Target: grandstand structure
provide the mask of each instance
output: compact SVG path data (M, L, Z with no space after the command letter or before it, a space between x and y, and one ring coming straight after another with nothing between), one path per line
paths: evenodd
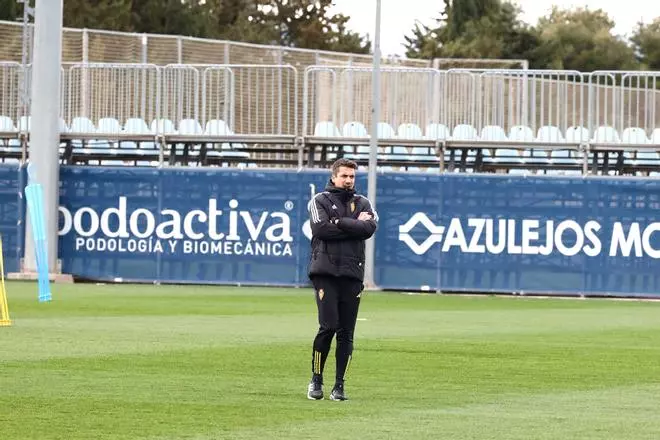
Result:
M177 37L66 29L64 33L60 115L62 163L76 164L139 165L153 166L304 167L324 166L338 156L350 157L365 167L368 161L371 102L371 57ZM449 61L389 60L383 64L381 76L381 121L379 125L379 170L430 173L450 171L512 173L649 175L660 171L660 72L587 72L528 69L524 62L514 61L479 69L478 64L452 65ZM22 105L30 86L31 66L21 62L21 25L1 22L0 38L9 43L0 48L0 160L25 161L30 131L29 105Z

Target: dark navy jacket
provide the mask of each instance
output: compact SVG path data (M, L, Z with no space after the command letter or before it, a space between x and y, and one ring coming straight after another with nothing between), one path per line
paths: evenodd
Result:
M308 205L312 233L311 250L311 257L308 276L321 275L352 278L360 281L364 280L365 248L365 240L369 238L375 233L378 223L377 213L373 210L370 201L365 197L354 193L356 192L335 187L330 183L323 192L315 195ZM374 219L365 221L356 220L361 212L370 212Z

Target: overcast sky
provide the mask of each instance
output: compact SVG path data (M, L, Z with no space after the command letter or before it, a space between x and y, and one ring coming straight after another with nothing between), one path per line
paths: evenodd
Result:
M606 11L617 24L614 32L621 35L630 34L640 20L647 23L660 15L660 0L584 0L580 1L562 0L518 0L517 2L523 9L523 19L531 24L535 24L539 17L547 15L553 4L561 8L566 8L586 6L592 9L600 8ZM404 41L404 35L409 34L417 20L425 24L432 24L434 18L439 16L440 10L443 6L443 0L381 0L382 4L381 39L381 50L384 55L403 55L405 51L402 45ZM375 12L376 0L334 0L335 5L332 12L350 15L349 28L362 34L369 34L373 36L375 28Z

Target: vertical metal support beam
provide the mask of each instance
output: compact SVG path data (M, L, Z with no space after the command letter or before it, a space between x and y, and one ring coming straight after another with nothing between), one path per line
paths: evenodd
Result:
M60 135L59 128L60 106L60 89L62 38L63 0L37 0L35 11L34 48L32 75L31 136L29 146L29 159L36 172L36 183L42 184L44 199L44 216L48 246L47 250L49 267L52 272L57 272L58 242L59 173L59 149ZM28 215L26 223L26 244L25 259L26 269L36 271L36 264L34 256L34 242Z
M376 23L374 43L373 65L372 78L372 120L369 157L368 166L368 197L372 204L372 208L376 210L377 174L378 132L378 125L380 118L380 63L381 59L380 46L381 6L381 0L376 0ZM366 286L371 288L375 287L375 236L367 240L366 247L365 276L364 282Z

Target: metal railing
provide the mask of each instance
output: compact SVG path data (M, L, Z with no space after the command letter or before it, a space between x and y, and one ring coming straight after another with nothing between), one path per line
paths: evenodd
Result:
M61 116L67 124L72 124L76 118L87 118L95 124L101 119L112 118L123 124L130 119L141 119L148 124L158 120L165 120L172 123L171 127L158 124L158 129L166 132L183 131L188 135L203 134L208 121L222 120L234 133L247 134L269 134L296 135L298 131L298 86L296 70L290 66L252 65L221 65L215 66L171 65L165 66L130 64L75 64L66 69L63 82L66 87Z
M172 130L179 131L182 121L196 121L201 129L185 134L203 134L208 121L222 120L232 133L248 135L281 135L304 137L315 136L321 122L337 131L324 132L322 136L346 136L346 129L352 137L369 135L371 120L371 69L363 67L331 66L309 66L302 72L292 65L242 64L214 65L180 65L77 63L62 65L61 117L68 126L77 118L87 118L96 126L101 119L113 118L123 125L129 119L142 119L147 124L164 119L173 122ZM483 70L385 67L381 74L381 137L411 139L426 138L443 139L455 136L458 128L460 140L483 140L483 131L494 132L488 127L499 127L505 136L485 139L490 141L511 140L530 142L539 138L551 142L637 143L644 139L660 143L660 72L591 72L526 70ZM21 105L21 84L30 85L30 66L24 67L15 62L0 63L0 113L16 123L31 110Z
M371 55L345 53L287 47L188 37L184 36L135 33L89 29L63 28L62 59L64 63L123 63L164 65L176 64L289 64L300 67L317 64L370 65L372 59ZM0 39L4 42L0 47L0 60L22 62L22 50L23 24L0 20ZM407 59L388 58L383 60L383 64L394 64L410 67L432 67L432 61ZM487 60L490 66L525 66L525 60ZM30 23L28 31L29 40L33 41L33 25ZM488 65L481 60L468 60L471 64ZM460 60L452 60L459 65L466 65ZM451 60L439 60L444 65Z

